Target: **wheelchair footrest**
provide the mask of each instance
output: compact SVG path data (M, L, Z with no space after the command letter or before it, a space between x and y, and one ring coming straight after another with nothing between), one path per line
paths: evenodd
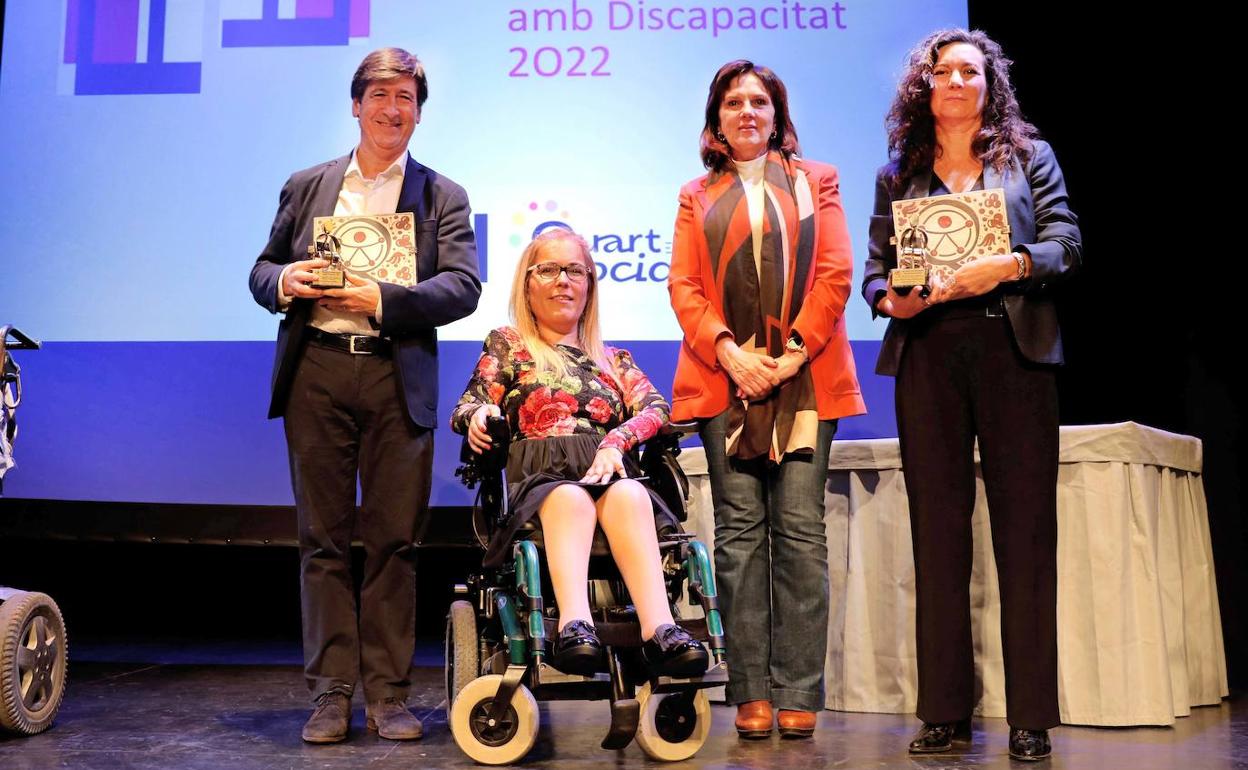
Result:
M596 633L601 643L607 646L622 648L637 648L641 646L640 623L634 618L626 620L609 620L596 619L594 624ZM705 618L679 619L677 623L699 641L709 643L710 639ZM555 639L558 635L558 620L554 618L543 618L546 639Z
M640 703L634 698L611 701L611 725L608 733L601 743L602 748L608 750L617 750L625 748L633 739L639 726L640 712Z

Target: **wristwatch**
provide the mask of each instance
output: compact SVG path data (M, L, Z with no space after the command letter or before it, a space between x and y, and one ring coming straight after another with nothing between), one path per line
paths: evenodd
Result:
M792 330L785 346L785 352L794 352L801 353L804 359L809 360L809 356L807 352L805 344L800 335L796 330Z

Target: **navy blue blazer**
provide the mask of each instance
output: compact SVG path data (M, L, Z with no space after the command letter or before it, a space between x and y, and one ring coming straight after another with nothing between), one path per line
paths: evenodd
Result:
M983 189L1004 188L1013 250L1029 252L1032 262L1031 274L1023 281L1004 285L1004 300L1013 335L1023 356L1034 363L1057 364L1064 362L1056 309L1048 292L1054 282L1078 268L1082 257L1081 238L1075 214L1070 210L1063 176L1048 142L1034 140L1032 153L1025 166L1015 159L1002 173L986 165L983 172ZM877 293L886 290L889 271L896 267L896 247L889 242L894 233L891 205L893 200L928 196L932 177L929 169L913 176L900 195L895 196L889 181L892 165L886 165L877 172L875 203L871 221L862 293L873 311ZM908 320L890 319L875 370L878 374L896 376L907 335Z
M469 203L463 188L409 157L396 211L414 213L419 283L411 287L381 282L382 312L380 335L392 341L396 366L411 419L418 425L432 429L437 423L438 380L436 327L466 317L476 309L481 289ZM294 173L284 185L268 243L256 261L250 276L250 288L258 304L277 313L277 288L284 265L305 258L312 239L313 218L333 215L351 155L349 155ZM279 325L269 418L282 416L306 338L307 325L313 305L311 300L295 299Z

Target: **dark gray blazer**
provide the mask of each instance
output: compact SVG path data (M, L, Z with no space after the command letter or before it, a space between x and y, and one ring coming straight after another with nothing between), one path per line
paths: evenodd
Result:
M394 343L394 358L410 417L419 426L435 428L438 387L436 327L467 316L475 310L481 291L474 235L470 225L470 208L465 191L457 184L409 158L396 211L414 213L419 283L409 288L380 282L382 301L381 335ZM269 240L249 275L251 292L259 304L276 314L278 284L284 264L306 258L314 217L333 215L351 155L293 173L282 189ZM313 301L295 299L279 326L269 418L282 416L304 344Z
M1070 210L1062 173L1047 142L1036 140L1029 160L1024 167L1016 160L1001 173L986 165L983 174L983 189L1004 188L1013 250L1029 252L1033 264L1030 276L1018 284L1005 284L1005 307L1017 345L1025 358L1035 363L1058 364L1064 362L1056 310L1048 291L1054 282L1077 268L1081 261L1081 242L1076 215ZM896 267L896 248L888 242L894 234L891 206L893 200L928 196L931 183L931 170L912 176L902 194L895 197L888 181L889 165L877 172L875 202L870 224L869 246L861 292L873 310L877 293L886 290L889 271ZM908 320L890 319L875 370L879 374L896 376L907 334Z

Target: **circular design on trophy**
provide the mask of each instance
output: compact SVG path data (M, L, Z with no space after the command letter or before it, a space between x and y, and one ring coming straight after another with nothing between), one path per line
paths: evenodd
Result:
M362 219L348 219L341 223L334 234L341 241L341 259L348 268L359 271L368 271L381 263L392 250L390 234L383 226L370 220Z
M965 258L979 241L981 229L980 217L972 207L956 201L944 201L931 205L922 212L916 224L928 234L929 260L934 263L953 263Z

